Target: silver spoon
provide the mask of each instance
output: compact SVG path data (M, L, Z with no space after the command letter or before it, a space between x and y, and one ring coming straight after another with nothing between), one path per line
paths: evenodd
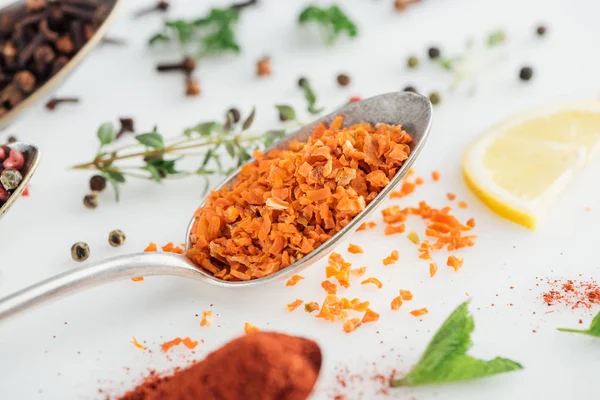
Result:
M7 145L12 149L17 150L23 154L25 158L25 163L21 171L23 178L19 185L12 193L6 202L0 206L0 219L6 214L11 207L21 196L22 192L23 192L38 166L40 157L40 153L36 146L18 142Z
M427 98L417 94L405 92L381 95L351 104L304 127L272 146L271 148L287 148L290 142L294 140L305 141L310 137L315 127L320 123L330 124L337 115L343 116L345 126L363 122L399 124L412 135L411 152L408 158L390 182L368 206L346 226L325 243L297 262L269 276L255 280L232 282L219 279L200 269L185 256L169 253L141 253L121 256L98 262L57 275L0 300L0 322L31 308L61 297L78 292L84 289L119 279L155 275L172 275L195 279L223 287L238 287L251 286L286 277L298 272L302 268L312 264L326 255L341 241L364 221L401 181L413 164L424 145L430 129L432 113L431 104ZM241 170L237 170L216 189L232 186ZM194 218L192 218L186 232L186 253L189 247L189 237Z

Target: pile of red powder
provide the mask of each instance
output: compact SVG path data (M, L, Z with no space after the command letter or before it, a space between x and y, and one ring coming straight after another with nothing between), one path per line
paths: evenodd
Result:
M542 294L543 301L550 306L559 305L564 305L573 309L581 307L590 308L594 305L600 305L600 287L595 280L584 281L549 279L545 282L550 286L550 290Z

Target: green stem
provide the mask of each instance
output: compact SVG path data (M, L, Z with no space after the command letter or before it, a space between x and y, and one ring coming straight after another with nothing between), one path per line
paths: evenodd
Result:
M585 330L581 330L565 328L557 328L557 330L563 332L578 333L583 334L587 334L587 331Z

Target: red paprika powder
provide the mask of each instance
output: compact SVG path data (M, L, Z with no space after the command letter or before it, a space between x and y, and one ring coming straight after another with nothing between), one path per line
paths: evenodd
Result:
M195 400L199 399L214 400L306 400L311 393L319 374L322 358L319 346L314 341L272 332L255 332L232 341L210 354L203 360L170 376L150 378L135 389L125 394L120 400Z

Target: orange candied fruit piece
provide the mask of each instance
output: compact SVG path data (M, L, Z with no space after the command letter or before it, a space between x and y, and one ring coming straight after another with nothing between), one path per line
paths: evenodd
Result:
M147 347L138 342L138 341L134 336L132 337L134 346L140 349L145 350L146 348Z
M352 332L361 325L361 321L360 318L353 318L344 322L343 326L344 332L348 333Z
M304 277L299 275L294 275L286 282L286 286L295 286L299 281L304 279Z
M213 311L211 310L205 310L203 311L202 312L202 317L201 319L200 326L210 326L212 325Z
M418 309L410 311L410 315L411 314L416 317L422 316L423 315L428 314L428 309L426 308L420 308L422 309Z
M389 256L382 260L383 264L386 265L390 265L395 263L399 258L399 254L397 250L393 250Z
M151 242L144 250L144 252L157 252L157 246L156 244Z
M337 292L337 285L326 280L322 282L321 285L326 292L331 295L335 295Z
M171 242L169 242L169 243L161 247L164 252L171 252L174 248L174 244Z
M471 228L474 228L475 226L475 222L474 218L470 218L466 223L467 226Z
M182 340L182 344L188 348L189 349L193 349L198 345L198 341L193 341L188 337L187 337Z
M139 276L137 277L133 277L130 279L134 282L139 282L144 280L144 277L143 276Z
M453 200L456 198L456 195L452 193L447 193L447 198L452 201Z
M363 312L367 310L371 302L367 301L361 302L360 299L356 298L351 301L352 307L352 309L359 312Z
M415 180L415 184L418 185L420 185L424 183L424 179L421 177L417 177Z
M182 339L178 337L170 341L165 342L161 344L161 348L163 352L167 352L173 347L178 345L182 343Z
M413 296L411 292L407 290L400 290L400 292L399 293L403 300L408 301L412 300L413 298Z
M464 209L465 209L469 206L468 205L465 201L459 201L458 203L458 207Z
M402 297L400 296L398 296L394 298L391 303L391 309L395 311L399 310L403 302Z
M387 235L391 235L405 232L405 227L404 223L400 223L402 224L394 225L388 225L385 227L384 234Z
M374 322L378 320L380 316L379 314L368 308L367 310L366 310L361 322L364 323Z
M451 267L456 271L458 271L463 265L464 260L463 258L459 258L453 255L450 255L447 260L447 261L446 265Z
M363 285L371 283L378 287L377 288L381 289L383 285L382 285L381 281L374 277L371 277L361 282L362 286Z
M357 230L358 231L360 231L374 228L377 224L375 222L371 221L367 221L367 222L362 223Z
M257 332L261 331L260 330L259 328L253 325L248 322L245 322L244 326L244 330L245 334L249 334Z
M433 262L429 264L429 269L430 277L434 277L436 274L438 270L438 268L437 263Z
M411 230L407 236L407 237L411 242L415 244L419 244L420 242L419 236L418 235L415 231Z
M296 300L286 305L286 308L288 312L294 311L297 308L301 305L303 304L303 300L299 299L296 299Z
M367 267L365 266L355 269L352 269L349 271L351 275L358 277L364 276L363 275L366 273Z
M359 254L364 253L364 251L360 246L353 244L349 244L348 248L348 252L352 254Z
M435 181L439 181L440 177L440 175L439 171L433 171L432 174L432 179Z
M319 305L318 303L313 301L305 304L304 307L305 312L311 313L315 311L319 310Z

